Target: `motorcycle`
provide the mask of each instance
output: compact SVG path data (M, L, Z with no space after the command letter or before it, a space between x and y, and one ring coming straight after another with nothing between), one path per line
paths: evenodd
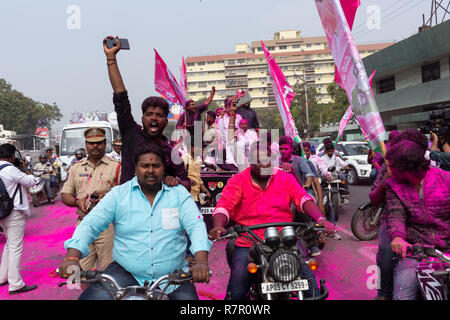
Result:
M88 271L79 271L79 283L88 283L88 284L104 282L110 284L114 291L113 300L168 300L168 297L166 293L168 287L172 285L179 285L187 281L191 281L193 277L191 272L185 272L181 270L177 270L167 275L161 277L150 285L146 280L143 286L133 286L121 287L117 282L114 277L97 270L90 270ZM70 284L70 282L65 282L57 284L60 287Z
M413 245L412 247L408 247L407 252L407 257L421 261L416 269L416 277L424 300L448 300L450 291L450 256L443 253L433 247L418 245Z
M41 176L46 172L43 170L33 170L33 174L37 179L38 177L38 183L32 187L31 187L29 191L32 197L32 203L34 207L38 207L42 201L48 201L47 192L46 194L45 187L45 179ZM57 186L51 186L52 192L54 196L50 199L52 200L55 199L61 187Z
M308 234L325 230L312 223L308 224L295 222L290 222L286 223L278 222L248 226L236 225L228 229L225 235L217 239L234 239L242 236L252 242L252 246L249 251L249 258L248 271L256 276L248 293L248 298L252 300L285 300L289 299L308 300L322 300L328 298L328 292L324 280L320 280L320 294L317 298L314 291L312 298L305 298L303 292L309 289L309 284L308 280L302 277L301 269L302 265L306 266L315 271L318 266L317 261L313 259L306 261L302 258L300 251L296 244L301 239ZM234 241L232 240L227 243L227 261L230 268L232 260ZM253 231L257 229L265 229L264 234L265 241L258 237ZM279 233L278 228L282 228Z
M351 225L351 229L355 237L362 241L368 241L372 240L376 238L378 234L381 219L381 215L383 208L384 204L383 203L378 206L373 206L370 201L364 203L358 207L352 218Z
M322 177L321 182L323 193L323 199L325 211L326 216L328 220L331 220L331 213L333 212L335 216L335 221L338 221L339 217L339 209L349 201L343 198L347 198L343 194L342 189L346 182L345 180L341 179L334 166L327 169L329 173L330 172L332 177L332 181L330 182L324 177Z

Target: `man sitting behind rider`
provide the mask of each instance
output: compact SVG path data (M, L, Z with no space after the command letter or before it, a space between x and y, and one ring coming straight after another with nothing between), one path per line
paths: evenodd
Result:
M186 232L192 242L189 249L195 255L195 264L190 268L195 282L209 282L208 254L211 244L208 239L205 223L189 192L181 184L171 188L164 183L165 167L168 162L166 154L159 146L151 144L136 152L134 163L136 176L124 184L113 188L83 220L76 229L73 237L64 243L68 253L60 268L60 275L67 276L67 268L72 265L79 268L79 258L89 255L89 246L110 223L114 224L114 238L113 261L104 272L114 277L120 286L143 285L146 280L151 282L171 272L181 269L187 270L186 251L187 243ZM169 287L167 291L170 299L195 300L199 298L193 283L187 282L179 286ZM85 300L111 300L111 290L99 283L89 286L78 299Z
M335 226L323 217L320 210L313 200L297 182L294 176L279 169L272 165L270 161L271 155L270 147L264 150L258 150L261 143L257 142L251 146L251 166L230 179L225 187L213 213L213 229L209 232L210 237L216 239L226 232L224 227L230 219L241 225L246 226L264 223L283 222L292 222L294 218L290 205L294 203L299 211L309 215L330 233L335 232ZM251 285L251 276L248 272L246 267L248 263L248 251L251 246L250 242L242 238L237 238L236 247L233 254L230 276L227 289L226 299L239 300L244 299ZM311 288L315 287L315 293L319 292L314 276L308 268L302 268L302 272L310 283L309 290L305 295L311 294ZM264 240L264 230L254 230L255 234Z
M53 172L53 168L46 155L47 154L41 154L39 157L39 163L38 163L34 166L33 170L38 172L41 173L41 177L45 179L45 190L48 200L50 203L54 203L54 196L51 187L51 176Z
M334 144L331 139L324 139L324 146L325 150L324 154L321 158L328 170L331 167L335 167L336 171L339 175L341 179L347 181L346 177L339 171L342 169L349 172L350 168L341 157L335 154L335 148ZM348 183L344 183L343 187L347 194L349 194Z

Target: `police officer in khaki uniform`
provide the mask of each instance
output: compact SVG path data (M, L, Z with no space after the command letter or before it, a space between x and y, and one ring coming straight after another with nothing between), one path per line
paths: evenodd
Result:
M77 207L78 221L77 226L81 221L106 193L119 183L119 179L121 171L120 162L113 160L105 155L106 143L106 131L102 128L92 127L85 130L84 134L85 138L88 157L81 160L73 164L69 171L68 178L61 191L63 204L73 207ZM90 254L86 257L80 260L80 264L83 270L88 270L94 268L100 270L104 270L113 260L112 255L114 231L112 224L108 229L100 234L99 238L89 246Z
M118 139L113 140L113 145L112 143L113 150L111 153L107 154L109 157L115 160L120 162L121 160L121 159L122 139L118 138Z

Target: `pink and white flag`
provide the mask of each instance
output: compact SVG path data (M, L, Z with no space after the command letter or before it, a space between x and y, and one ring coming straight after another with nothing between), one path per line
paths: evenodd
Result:
M182 62L180 80L180 85L185 97L187 96L187 85L186 70L186 66L184 56L182 58Z
M181 88L163 60L156 50L154 48L155 54L155 90L165 97L170 101L174 103L178 103L184 107L186 101L186 97Z
M353 115L352 108L352 106L350 105L344 115L340 122L338 131L338 135L336 140L334 144L336 145L337 143L342 137L345 129ZM374 70L370 77L369 78L369 82L372 89L372 80L376 71ZM366 140L368 140L367 136L362 128L360 128ZM372 96L373 94L373 89L372 91Z
M371 148L376 152L382 152L381 147L381 143L388 138L374 97L371 90L366 72L363 63L353 39L347 19L355 11L360 2L359 0L315 0L316 5L336 66L340 76L340 83L338 83L346 92L354 114L359 123L361 128L367 135ZM344 10L347 9L347 17Z
M291 102L295 96L295 94L292 88L287 81L285 77L275 60L266 48L262 40L261 42L262 46L266 57L270 73L273 92L281 117L283 121L285 134L293 138L296 142L301 142L301 139L299 135L290 111L290 106Z

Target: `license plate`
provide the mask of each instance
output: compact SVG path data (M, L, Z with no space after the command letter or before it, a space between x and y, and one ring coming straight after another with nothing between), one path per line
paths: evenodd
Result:
M288 283L278 283L266 282L261 284L262 292L264 294L273 293L286 292L297 291L301 291L308 290L309 288L308 281L305 279L301 280L296 280L292 282Z
M216 207L203 207L201 208L201 212L203 215L207 215L212 214L215 208Z

